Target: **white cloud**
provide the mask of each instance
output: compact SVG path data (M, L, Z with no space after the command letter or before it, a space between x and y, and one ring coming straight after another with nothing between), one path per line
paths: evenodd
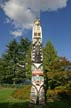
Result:
M15 25L16 29L18 27L24 29L25 28L30 29L28 28L32 27L33 20L39 15L41 9L41 11L54 11L60 8L63 8L67 6L67 1L69 0L10 0L6 2L2 5L2 8L4 11L7 17L9 17L14 25Z
M12 32L10 34L16 37L18 37L22 36L22 31L18 30L14 31L10 31Z
M63 8L67 6L67 2L68 0L47 0L47 6L49 11L50 10L50 11L54 11L60 8ZM45 4L46 5L46 4ZM46 7L46 6L45 7Z
M26 28L30 28L32 26L32 22L34 18L34 14L26 7L25 8L24 3L22 6L22 2L24 0L21 0L21 2L18 1L20 0L9 0L9 1L4 4L6 5L3 5L3 9L6 15L12 20L13 24L17 27L18 26L19 27Z

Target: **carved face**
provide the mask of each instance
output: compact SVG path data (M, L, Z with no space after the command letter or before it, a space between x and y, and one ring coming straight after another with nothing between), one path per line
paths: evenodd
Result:
M35 20L35 25L39 26L40 24L40 20L38 19Z
M32 77L32 83L37 85L40 86L44 81L44 80L43 76L39 75L35 75L33 76Z

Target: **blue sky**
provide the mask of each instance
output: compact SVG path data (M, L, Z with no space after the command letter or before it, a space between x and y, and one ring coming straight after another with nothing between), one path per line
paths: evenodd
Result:
M44 5L43 2L42 4L43 0L41 0L42 1L38 3L38 5L37 5L37 1L38 0L36 0L36 3L31 0L32 6L32 8L28 0L27 4L26 1L26 0L24 0L26 2L22 2L24 1L22 0L12 0L14 1L8 0L10 1L4 0L2 0L0 4L1 4L0 13L0 57L6 50L6 46L11 40L15 38L16 39L20 39L21 35L24 37L26 37L31 40L32 36L32 25L35 18L40 15L40 19L42 27L43 33L43 44L44 44L48 41L46 40L51 40L58 53L59 56L63 56L67 58L67 59L71 61L71 47L70 49L71 43L71 0L49 0L44 0L45 1ZM37 7L37 9L36 10L36 5ZM41 13L40 11L41 9ZM39 0L38 1L41 1ZM14 5L15 4L17 5ZM24 7L26 8L23 8Z

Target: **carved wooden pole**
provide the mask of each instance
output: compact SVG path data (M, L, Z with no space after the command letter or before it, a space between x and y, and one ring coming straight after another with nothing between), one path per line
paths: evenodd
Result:
M44 79L43 64L43 60L42 45L42 29L40 24L40 20L38 19L37 18L34 22L32 34L32 51L31 55L32 65L32 70L31 68L32 72L32 84L30 98L30 103L35 104L45 104L45 99L44 84Z

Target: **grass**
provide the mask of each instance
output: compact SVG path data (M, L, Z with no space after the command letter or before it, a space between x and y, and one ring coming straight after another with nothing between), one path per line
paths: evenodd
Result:
M54 102L48 102L47 107L48 108L71 108L71 105L70 107L67 103L63 102L59 101L61 102L56 101Z
M41 105L32 105L31 107L28 101L26 102L8 102L0 103L0 108L39 108L40 107L41 108L41 107L40 106ZM46 106L44 107L42 107L42 108L71 108L71 106L68 105L68 104L61 102L48 102Z
M0 102L9 101L10 97L11 99L11 94L13 93L15 89L13 88L1 88L0 91Z
M29 95L30 91L29 93L30 89L31 86L26 86L23 88L16 88L18 89L14 88L0 88L0 108L36 108L40 107L41 108L40 106L36 106L30 107L29 104ZM55 100L53 101L48 99L47 104L45 108L71 108L71 105L68 101L70 100L65 101L67 100L63 100L63 99L59 101ZM54 95L53 92L55 91L50 92L52 91L48 91L48 94L50 97L49 93L53 95Z

